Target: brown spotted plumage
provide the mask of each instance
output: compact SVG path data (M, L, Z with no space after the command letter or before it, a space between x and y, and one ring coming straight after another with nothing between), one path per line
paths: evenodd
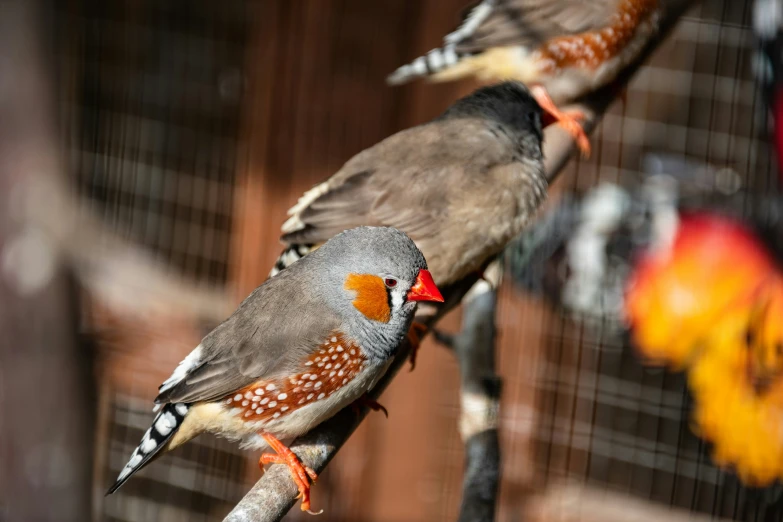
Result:
M446 81L468 76L474 76L485 81L516 79L530 86L541 105L575 137L585 155L589 154L589 143L580 124L581 114L561 111L556 107L568 103L607 84L638 56L645 45L656 32L665 0L483 0L472 9L459 28L445 37L443 47L432 51L395 71L387 80L392 84L400 84L419 77L427 77L435 81Z
M542 73L554 74L568 67L595 68L618 55L632 40L637 28L644 21L653 15L658 6L658 0L621 0L605 26L597 29L576 34L557 37L546 42L534 51L534 59L540 60L540 68Z
M110 494L163 450L171 450L205 431L242 442L245 447L273 449L275 453L261 455L260 464L282 463L288 466L302 497L302 510L309 510L309 486L316 477L282 442L302 434L365 395L382 376L410 326L418 300L443 301L428 272L424 257L410 238L392 227L360 227L337 234L295 267L262 284L177 367L171 377L161 385L156 402L160 411L110 490Z
M232 409L238 410L234 414L246 422L267 421L288 415L299 409L327 398L345 386L363 371L367 358L359 345L349 340L341 333L335 331L303 361L300 371L291 375L275 379L260 380L225 398L225 404Z

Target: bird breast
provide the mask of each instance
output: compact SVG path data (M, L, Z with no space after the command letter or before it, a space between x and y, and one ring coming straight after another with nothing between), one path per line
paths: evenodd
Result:
M335 333L313 352L296 373L288 376L262 379L216 402L200 403L192 407L177 436L185 441L201 432L209 432L233 440L243 440L245 447L259 448L267 445L259 433L270 433L280 439L292 438L302 434L330 417L368 391L386 370L389 362L380 364L368 359L362 349L340 334Z

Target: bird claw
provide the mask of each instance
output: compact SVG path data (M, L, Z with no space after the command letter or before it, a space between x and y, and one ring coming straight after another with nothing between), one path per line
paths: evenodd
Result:
M581 111L577 110L561 112L560 114L559 123L574 139L584 158L589 158L591 153L591 148L589 140L580 122L586 118L585 114Z
M267 463L278 464L283 464L287 466L298 489L299 493L296 498L297 500L301 498L301 510L314 515L322 514L323 510L316 513L310 510L310 482L315 483L318 477L314 470L303 464L295 454L279 440L270 434L262 434L263 437L269 445L276 453L272 454L266 453L262 454L259 460L259 464L263 470L263 465Z
M411 346L411 352L409 357L410 365L410 369L411 373L415 369L418 350L421 343L421 339L428 330L427 326L421 323L414 321L411 325L409 332L408 330L407 338Z
M590 158L591 148L590 143L581 123L586 117L582 111L578 110L574 110L562 111L557 107L544 88L540 86L535 86L531 88L531 93L543 110L571 135L580 150L583 157Z
M388 410L382 405L373 399L372 399L365 393L358 399L352 403L352 407L355 413L359 414L359 410L362 406L366 406L375 411L381 411L388 419Z

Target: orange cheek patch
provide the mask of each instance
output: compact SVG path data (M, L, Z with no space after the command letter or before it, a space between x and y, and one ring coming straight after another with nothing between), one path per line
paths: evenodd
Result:
M369 319L381 322L388 322L390 319L391 311L389 307L387 289L382 279L376 275L366 274L349 274L345 283L345 288L356 292L356 297L352 303L354 307Z

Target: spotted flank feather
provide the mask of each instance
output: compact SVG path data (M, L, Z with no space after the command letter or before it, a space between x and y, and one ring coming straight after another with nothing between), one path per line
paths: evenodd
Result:
M457 47L461 42L470 37L491 13L497 0L484 0L474 7L464 19L461 25L454 31L445 36L443 47L433 49L425 55L421 56L410 63L400 67L386 78L389 85L400 85L418 78L434 75L446 69L455 65L465 58L473 56L472 52L459 51Z
M282 253L278 258L268 277L270 278L275 276L283 270L306 255L313 250L313 245L291 245L282 252Z
M153 421L152 425L144 435L139 445L133 452L128 462L120 473L116 481L108 491L106 495L114 493L119 488L136 472L143 468L168 442L180 427L190 409L189 405L182 403L164 405Z

